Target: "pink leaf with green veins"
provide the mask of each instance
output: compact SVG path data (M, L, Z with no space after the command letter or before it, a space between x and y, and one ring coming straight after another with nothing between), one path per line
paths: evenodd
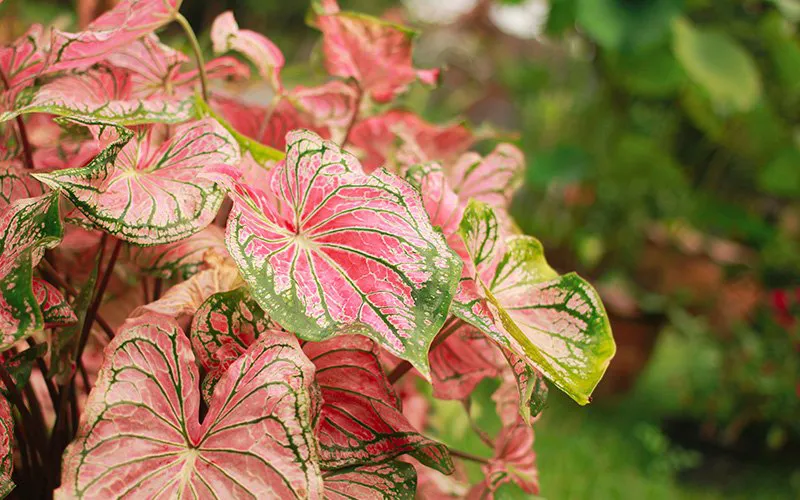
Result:
M44 192L42 184L30 175L30 170L25 167L17 160L11 160L9 161L0 161L0 209L4 209L14 202L18 200L42 195Z
M270 191L264 192L241 184L229 173L221 172L210 178L226 186L234 202L227 228L227 247L256 299L273 320L305 339L317 341L341 334L363 334L371 337L396 356L407 359L427 377L428 373L427 353L431 342L443 323L460 274L460 259L450 251L441 235L432 226L417 193L404 181L383 171L367 176L351 154L305 130L288 134L287 160L269 171Z
M438 125L427 123L411 112L399 110L391 110L385 113L359 121L354 127L349 137L352 144L364 153L363 165L368 172L384 165L390 160L395 159L404 166L422 162L437 161L447 163L455 159L476 141L473 135L464 125Z
M182 53L160 43L155 35L149 35L122 47L110 54L104 59L111 65L129 71L131 75L132 95L139 97L149 97L155 95L172 95L174 91L173 84L180 70L181 65L188 61L188 57Z
M473 499L494 498L494 494L502 484L513 481L526 493L530 495L537 495L539 491L538 469L536 465L536 455L533 449L534 435L532 427L526 423L519 422L516 424L502 429L496 440L494 457L485 465L481 468L485 477L483 481L472 488L467 497Z
M400 402L387 379L379 362L377 348L373 342L362 337L346 336L318 343L312 342L304 343L303 350L316 367L316 379L321 391L323 403L317 430L321 464L322 469L334 469L355 465L372 464L385 461L407 452L425 465L447 473L453 472L453 464L446 447L419 434L402 414Z
M327 127L343 129L349 126L358 105L358 97L356 88L352 85L341 81L334 80L315 87L297 87L292 90L288 97L291 101L295 103L298 109L310 116L317 127Z
M486 157L482 157L476 153L470 152L462 155L448 171L448 179L450 184L459 198L465 205L468 200L473 199L486 203L499 211L505 211L508 207L525 163L523 153L516 147L510 144L504 143L499 145Z
M14 440L14 426L13 417L10 406L5 397L0 396L0 498L4 498L16 487L12 480L14 456L14 452L12 444Z
M252 298L246 287L241 287L236 289L211 295L196 311L191 325L190 336L194 352L207 375L202 385L203 398L210 401L215 386L230 364L240 357L261 335L281 328L269 318Z
M141 273L158 278L186 280L204 268L208 259L223 259L228 256L224 241L224 230L217 226L211 225L190 237L171 243L146 247L130 246L128 257L130 261Z
M246 56L254 64L263 80L271 85L273 89L280 92L282 88L279 73L285 62L283 55L278 47L266 37L259 33L250 30L240 29L231 11L226 11L218 16L213 22L210 34L215 54L231 51L236 51Z
M0 70L5 77L5 81L0 83L0 111L10 110L13 106L17 96L21 90L32 85L36 77L42 69L44 62L44 54L41 48L41 42L43 31L41 25L35 24L21 37L9 46L0 48Z
M78 68L84 69L104 59L110 51L129 44L139 38L151 33L174 20L177 16L182 0L124 0L99 17L89 25L86 31L75 33L68 33L53 29L50 51L46 71L52 72Z
M62 170L49 174L38 174L37 178L63 192L80 211L95 224L118 238L140 245L156 245L176 241L196 233L212 222L223 198L223 192L210 181L199 176L202 171L221 165L236 165L239 161L239 152L234 139L213 119L208 118L178 126L170 137L161 144L159 136L160 129L154 126L137 129L134 139L129 142L130 132L120 130L120 138L112 143L102 154L84 168Z
M354 78L367 93L376 101L382 103L389 102L398 94L406 90L411 83L418 79L427 84L435 84L438 76L438 70L428 70L420 72L412 66L412 43L415 33L406 28L374 17L348 12L339 12L321 15L315 19L316 26L323 34L322 50L325 56L325 67L331 75L347 78Z
M503 361L497 348L483 333L470 325L464 325L451 335L440 345L431 351L429 357L432 371L433 387L433 396L440 399L461 400L468 398L478 384L485 378L492 378L498 375Z
M199 375L188 339L173 321L162 317L151 316L128 322L109 345L94 389L90 393L76 438L65 450L61 486L56 492L56 498L118 498L126 496L146 498L316 498L322 497L322 478L317 465L312 423L310 392L313 384L314 368L291 335L277 332L263 337L231 365L217 386L207 414L200 423Z
M43 196L19 200L4 209L0 218L0 351L6 350L19 340L23 339L42 329L44 324L42 313L32 287L33 269L41 259L45 249L55 247L63 236L63 229L59 218L58 194L54 192Z
M377 465L369 465L353 467L330 471L324 473L325 496L326 500L347 500L351 499L368 500L412 500L415 496L417 480L413 465L397 461L393 461Z
M39 278L33 278L32 289L43 315L44 327L49 328L64 326L77 322L77 317L64 296L51 284Z

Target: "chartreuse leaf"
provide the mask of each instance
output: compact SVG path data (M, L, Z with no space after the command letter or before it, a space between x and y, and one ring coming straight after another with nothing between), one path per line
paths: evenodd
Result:
M559 276L546 262L541 244L536 239L526 236L514 236L504 242L504 252L498 252L493 262L479 261L476 265L476 276L479 283L460 299L453 309L454 313L466 321L481 329L502 346L507 348L552 381L580 404L586 404L592 391L602 377L616 349L607 316L597 293L586 281L574 274ZM486 248L491 238L488 228L495 226L490 207L473 200L466 209L460 232L473 259L481 255L476 249ZM481 305L481 297L487 299Z
M673 51L691 80L703 88L710 99L724 111L746 111L752 109L759 100L762 89L761 79L756 65L752 58L739 43L724 32L703 30L696 27L686 18L679 18L672 23L673 39Z
M95 388L90 393L76 438L65 450L61 487L56 491L56 498L119 498L124 496L150 498L317 498L323 495L322 477L317 464L312 422L310 390L313 384L314 367L303 354L293 336L276 332L262 337L231 365L217 386L207 414L200 423L199 375L189 340L172 319L156 315L147 315L127 323L108 346Z
M323 473L326 500L347 500L356 498L362 500L411 500L415 497L417 482L417 474L412 464L396 461L381 464L350 467Z
M238 132L219 114L212 110L208 104L200 96L196 96L195 104L198 113L201 117L205 116L212 117L224 127L238 143L242 156L248 152L259 165L265 165L269 162L273 162L282 160L286 157L284 153L276 149L258 142Z
M442 235L433 228L416 191L404 181L384 171L366 175L355 157L310 132L298 131L288 134L287 160L269 172L269 193L241 184L232 177L236 174L222 171L210 178L226 187L235 202L227 226L227 247L257 301L273 320L306 340L320 341L339 334L362 334L371 337L393 354L409 361L426 377L429 372L427 355L431 341L443 324L461 272L461 260L448 248Z
M12 444L14 440L14 424L10 406L5 397L0 396L0 498L4 498L16 487L12 480L14 456Z
M213 220L224 196L223 192L212 182L198 175L204 170L219 165L236 165L239 160L238 150L232 138L212 117L178 126L170 138L160 144L158 127L152 126L138 129L132 141L130 132L118 128L119 139L111 143L98 157L83 168L67 169L47 174L37 174L37 178L63 192L86 217L102 229L125 241L141 245L153 245L173 242L189 236L201 230Z
M63 228L59 217L58 194L54 192L35 198L28 198L16 201L6 208L0 217L0 334L0 351L8 349L16 342L43 328L44 320L33 286L33 267L39 262L45 249L55 247L63 236Z
M421 435L402 414L400 403L385 375L379 360L377 346L368 339L356 336L344 336L322 342L307 342L302 349L317 368L317 383L320 388L323 403L317 429L321 466L324 470L359 465L368 465L389 460L401 454L409 453L423 464L447 474L453 472L453 464L446 447Z

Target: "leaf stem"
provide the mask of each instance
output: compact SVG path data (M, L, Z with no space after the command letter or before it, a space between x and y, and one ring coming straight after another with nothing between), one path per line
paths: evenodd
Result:
M35 360L46 386L53 405L55 407L58 395L55 386L52 381L48 376L48 369L44 361L41 357L37 357ZM30 348L35 348L37 344L33 338L29 337L26 340Z
M31 170L34 169L34 165L32 155L32 150L25 125L22 116L18 115L15 120L16 120L18 130L23 149L23 155L26 167ZM7 90L10 90L10 83L1 67L0 69L0 79Z
M355 109L346 129L343 139L342 138L341 148L344 148L348 141L351 133L357 121L364 96L364 92L360 85L358 85L358 92L356 100Z
M459 319L454 316L447 320L438 334L434 339L431 344L429 351L431 351L441 344L464 324L463 320ZM404 360L400 363L391 371L387 377L387 379L390 384L394 384L408 372L411 370L412 366L410 362Z
M97 315L98 310L102 302L103 296L113 273L114 267L122 246L122 240L117 239L113 248L109 261L97 287L92 301L86 315L79 340L76 353L75 359L80 360L83 352L88 341L89 333ZM104 237L100 245L104 245L105 239ZM73 380L75 374L73 373Z
M175 20L181 25L191 45L194 55L195 61L197 65L200 78L201 89L203 98L206 102L209 100L208 83L204 60L197 38L187 19L182 14L177 13Z
M29 410L25 405L20 392L4 365L0 362L0 379L5 386L10 400L17 408L22 418L26 432L30 441L37 450L42 460L46 457L46 450L44 438L43 429L34 430L33 427L35 421ZM45 480L47 475L45 472Z
M471 454L452 449L453 448L448 448L449 453L453 456L459 458L483 464L488 464L488 459Z

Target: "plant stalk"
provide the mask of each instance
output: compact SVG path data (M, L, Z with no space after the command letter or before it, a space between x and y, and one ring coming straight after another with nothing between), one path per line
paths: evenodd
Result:
M488 459L471 454L448 448L449 453L454 457L475 462L482 464L488 464Z
M443 326L439 333L431 344L429 351L430 352L441 344L464 324L463 320L453 317L443 324ZM394 384L408 372L413 368L410 362L404 360L400 363L392 370L387 377L389 383Z
M208 82L204 60L200 46L196 36L189 22L182 14L178 13L175 20L180 24L190 42L198 69L198 73L200 77L201 90L203 98L207 103L209 99Z

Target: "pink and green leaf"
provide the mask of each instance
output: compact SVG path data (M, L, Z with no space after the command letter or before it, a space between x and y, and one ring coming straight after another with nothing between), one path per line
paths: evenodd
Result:
M497 146L489 155L482 157L476 153L470 152L461 156L449 170L448 175L450 184L459 198L465 202L470 199L474 199L486 203L498 211L503 211L507 210L525 164L523 153L516 147L506 142Z
M433 389L433 396L440 399L466 400L478 384L484 379L498 376L502 362L498 348L481 332L471 325L467 325L461 327L441 344L431 351L429 357L432 371Z
M49 174L39 174L37 178L63 192L70 201L90 220L99 227L121 239L138 245L156 245L176 241L196 233L212 222L224 196L223 192L210 181L198 175L204 170L221 165L236 165L239 160L239 152L234 140L214 119L208 118L179 126L165 142L159 143L159 129L154 126L138 129L133 141L128 141L130 133L120 129L119 138L85 168L63 170Z
M379 463L407 453L426 465L446 473L452 472L453 464L446 447L421 435L402 414L400 402L386 378L380 363L376 346L372 341L362 337L345 336L322 342L309 342L303 345L303 350L316 367L317 381L321 391L323 402L317 430L321 465L322 469L336 469L348 466Z
M263 80L268 83L279 93L282 89L279 73L285 63L283 55L278 47L262 34L250 30L240 29L231 11L226 11L218 16L213 22L210 34L214 50L217 54L232 51L239 52L248 58L255 66Z
M514 425L502 428L496 440L494 457L481 469L485 476L483 481L473 487L469 494L469 498L495 498L495 494L502 485L509 482L513 482L529 495L537 495L539 491L539 476L536 464L536 455L533 450L534 437L533 428L526 423L519 422Z
M14 423L10 405L4 396L0 396L0 498L6 497L16 486L12 479L14 460L14 451L12 445L14 441Z
M322 477L317 465L312 423L310 392L315 371L291 335L277 333L262 337L231 365L216 389L207 414L200 422L199 375L189 341L174 321L157 315L128 322L106 349L106 356L95 387L90 394L76 438L65 450L62 483L55 498L90 497L132 497L225 498L320 498L323 493Z
M32 288L42 313L45 328L51 328L64 326L76 323L77 318L69 303L63 294L56 288L48 282L38 278L34 278L32 284Z
M165 96L173 95L177 89L175 84L181 67L189 59L185 54L160 43L155 35L148 35L134 42L121 47L106 57L105 61L115 67L124 69L130 73L131 87L131 95L140 98L147 98L155 96Z
M45 249L55 247L64 235L60 219L57 193L51 193L40 197L18 200L5 209L0 217L0 334L0 351L6 350L19 340L23 339L44 328L44 319L36 296L33 289L33 269L42 257Z
M6 360L1 361L17 388L21 390L28 384L34 367L35 361L38 357L43 357L47 351L47 343L41 343L18 352ZM8 396L6 387L4 383L0 380L0 390L2 390L4 396Z
M28 198L43 195L44 191L41 183L30 175L30 170L25 167L18 161L14 160L8 161L0 161L0 209L5 209L13 202L24 198Z
M0 111L7 111L12 109L18 95L23 89L33 85L35 78L43 68L45 56L41 46L43 35L42 25L35 24L21 37L8 46L0 47L0 70L5 77L0 94Z
M417 480L416 473L413 465L398 461L393 461L382 464L358 466L324 472L325 499L330 500L347 500L356 498L360 500L412 500L415 496Z
M429 372L427 354L431 341L443 324L461 271L461 261L447 246L441 234L433 228L417 193L404 181L383 171L367 176L353 156L310 132L292 132L288 137L287 160L269 172L270 193L241 184L229 173L221 172L212 179L226 186L234 201L227 228L228 249L256 299L273 320L307 340L319 341L339 334L362 334L371 337L396 356L407 359L426 376Z
M133 266L141 273L157 278L186 280L207 266L207 259L228 257L224 242L224 230L214 225L209 225L204 229L187 238L171 243L146 247L130 246L128 257Z

